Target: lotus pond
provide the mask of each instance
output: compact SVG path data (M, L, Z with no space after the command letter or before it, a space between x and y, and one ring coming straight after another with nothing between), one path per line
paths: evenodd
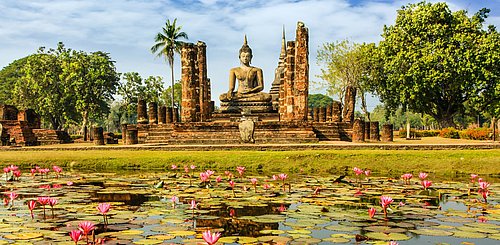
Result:
M23 173L17 179L7 168L0 183L4 197L4 206L0 211L0 244L76 244L68 234L79 227L80 222L91 221L96 227L90 235L89 243L119 244L206 244L202 238L202 232L209 230L223 234L216 244L388 244L391 240L403 244L498 244L500 239L500 206L498 196L499 185L492 183L497 180L484 176L482 182L492 185L478 184L479 176L436 180L432 174L423 179L403 177L368 176L363 171L340 176L316 176L309 174L283 175L245 172L243 168L231 172L198 170L194 168L159 173L145 172L107 173L59 171ZM105 216L97 209L99 203L106 203L111 205ZM45 197L57 201L41 206L40 199ZM390 197L393 203L381 203L381 196ZM86 239L82 238L77 244L87 244ZM387 205L385 214L381 204Z

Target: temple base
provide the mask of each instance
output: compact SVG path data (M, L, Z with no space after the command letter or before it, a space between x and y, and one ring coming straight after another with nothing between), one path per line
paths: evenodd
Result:
M244 102L241 101L237 102L221 102L220 108L220 112L223 113L240 113L243 111L248 111L251 113L264 113L273 112L273 109L272 102Z

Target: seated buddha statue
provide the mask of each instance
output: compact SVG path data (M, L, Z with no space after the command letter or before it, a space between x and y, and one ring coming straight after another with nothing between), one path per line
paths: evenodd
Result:
M271 95L262 91L264 87L263 74L262 69L250 65L252 57L252 49L248 46L246 37L245 35L244 43L239 52L239 57L241 64L241 66L230 69L229 78L229 91L219 96L221 102L267 102L271 101ZM236 79L238 82L238 87L235 92Z

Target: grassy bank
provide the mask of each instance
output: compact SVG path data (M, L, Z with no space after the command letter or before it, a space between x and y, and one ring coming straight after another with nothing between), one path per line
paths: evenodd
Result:
M261 170L265 172L283 172L294 173L302 170L307 172L321 174L338 174L357 166L361 168L370 168L375 173L396 176L404 172L428 171L437 175L448 176L471 173L500 175L500 150L445 150L433 151L429 150L413 151L371 150L329 150L287 151L283 152L275 151L147 151L116 150L116 151L96 150L84 151L6 151L0 152L0 165L14 164L26 167L30 167L36 164L46 166L54 164L67 168L87 170L115 170L138 169L163 170L169 169L172 164L183 166L189 164L195 164L200 169L232 169L236 166L242 165L251 170Z

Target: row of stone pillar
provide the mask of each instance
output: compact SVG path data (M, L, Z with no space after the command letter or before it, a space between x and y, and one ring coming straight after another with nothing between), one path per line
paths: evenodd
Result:
M123 144L128 145L138 144L138 129L135 127L128 127L128 125L127 124L123 124L121 125L122 133L122 140Z
M380 135L379 126L379 122L366 122L360 119L355 119L353 124L352 139L353 142L375 141L392 142L393 140L393 124L384 124L382 127L382 132Z
M325 107L319 107L309 108L309 115L308 119L309 121L320 122L341 122L341 107L340 102L334 102L334 103Z
M178 112L178 108L174 108L170 107L162 106L158 108L157 102L150 102L146 108L146 102L143 100L139 100L137 108L137 120L138 124L163 124L175 122L179 122Z

